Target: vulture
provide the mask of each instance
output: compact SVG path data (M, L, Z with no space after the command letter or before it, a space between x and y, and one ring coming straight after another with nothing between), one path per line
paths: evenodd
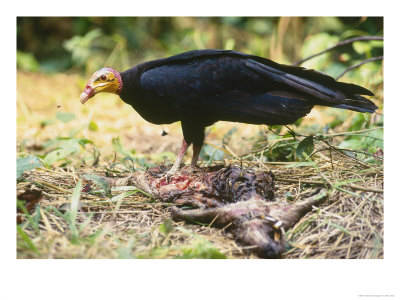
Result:
M145 62L131 68L121 73L109 67L100 69L92 75L80 96L80 100L83 104L97 93L106 92L117 94L126 103L130 105L147 121L156 124L167 124L180 121L183 133L183 140L180 152L168 173L173 174L178 170L189 146L193 144L193 155L191 164L196 165L205 137L205 128L218 121L242 122L250 124L283 125L290 124L307 115L315 105L325 106L362 112L373 113L378 108L374 103L361 95L373 96L372 92L358 85L340 82L325 74L317 71L278 63L268 59L235 51L207 49L190 51L166 58Z

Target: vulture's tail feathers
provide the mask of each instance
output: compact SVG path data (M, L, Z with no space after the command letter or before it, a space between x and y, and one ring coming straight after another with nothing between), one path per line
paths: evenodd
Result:
M326 105L328 106L336 108L346 109L355 111L359 112L363 112L374 113L377 108L378 108L373 102L368 99L357 94L352 96L353 99L347 98L344 103L335 105Z
M373 96L374 94L370 91L358 85L341 82L337 82L337 87L345 96L345 100L341 103L336 104L331 107L353 110L353 111L362 112L374 113L378 107L370 100L360 95L366 95Z

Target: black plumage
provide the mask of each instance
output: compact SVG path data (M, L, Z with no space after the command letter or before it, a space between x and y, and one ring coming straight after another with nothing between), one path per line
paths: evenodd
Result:
M279 64L264 58L227 50L195 50L167 58L146 62L121 73L122 88L119 94L122 100L132 106L143 118L152 123L163 124L181 121L184 138L183 147L173 169L177 169L189 144L194 144L194 155L192 163L196 163L204 138L204 128L220 120L255 124L280 125L289 124L308 114L314 105L319 105L372 113L377 109L375 104L361 95L374 95L369 90L357 85L340 82L329 76L319 72L298 67Z

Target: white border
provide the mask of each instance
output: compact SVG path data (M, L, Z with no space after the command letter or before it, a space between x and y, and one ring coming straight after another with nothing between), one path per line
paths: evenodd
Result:
M398 286L398 263L399 193L396 188L398 176L398 139L400 104L398 88L399 56L398 10L395 1L304 1L208 1L128 1L118 0L74 1L65 2L45 1L21 1L7 2L2 5L1 30L1 57L2 64L1 93L2 116L1 177L2 194L1 201L1 226L3 234L1 245L1 280L0 299L7 299L162 299L361 299L358 294L394 294L393 300L400 297L400 290ZM15 260L15 151L16 115L15 111L16 71L16 16L106 15L179 16L219 16L223 15L278 16L319 16L328 13L332 15L364 15L385 17L385 203L385 258L381 260L252 260L206 261L200 260Z

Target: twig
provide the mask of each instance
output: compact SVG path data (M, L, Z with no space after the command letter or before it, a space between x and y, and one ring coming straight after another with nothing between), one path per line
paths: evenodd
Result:
M353 239L354 236L352 235L350 239L350 240L347 253L346 255L346 259L349 259L350 258L350 254L352 245Z
M352 131L340 133L335 133L331 134L323 135L323 137L332 137L346 135L351 134L362 133L372 131L383 129L383 127L378 127L374 128L366 129L356 131Z
M310 157L306 157L309 163L310 162L314 164L312 165L320 175L322 179L332 187L333 187L333 185L330 181L325 175L319 168L317 164L312 161ZM303 154L304 155L305 155L304 151Z
M370 154L366 152L349 149L341 148L336 147L332 145L324 139L317 139L324 143L328 146L328 149L326 150L332 150L336 151L342 155L347 157L351 159L364 166L365 167L369 167L368 164L367 164L356 158L351 156L344 152L347 151L352 152L366 154L364 155L369 155L375 158L379 158L377 156Z
M326 134L320 135L316 135L316 137L326 138L339 136L343 136L351 134L355 134L379 130L384 128L382 127L377 127L375 128L366 129L355 131L351 131L339 133ZM278 139L263 141L262 141L257 144L263 145L261 144L268 143L279 142L292 140L294 138L290 137L287 138ZM258 153L261 151L256 151L258 152L254 152L254 153ZM301 136L301 135L296 133L296 135Z
M96 214L131 214L147 212L151 212L151 210L121 210L117 211L92 211L89 213Z
M45 225L46 230L51 233L55 233L55 232L52 228L48 219L43 209L41 208L43 207L39 207L39 210L42 217L42 219Z
M342 152L342 151L346 151L351 152L358 153L373 157L373 158L378 160L383 161L383 158L376 155L372 154L369 153L364 151L351 149L345 148L336 148L336 150Z
M69 193L71 192L67 190L60 187L54 185L50 183L43 181L39 179L36 179L34 182L52 189L60 191L64 193Z
M293 64L294 66L298 66L307 61L315 57L343 46L349 44L350 44L356 41L362 41L379 40L383 40L383 36L361 36L353 38L352 38L342 41L335 45L320 52L310 56L298 61Z
M274 177L276 181L280 181L294 183L312 184L319 185L326 185L327 183L325 182L313 180L289 179L291 178ZM340 186L343 186L358 190L360 190L370 192L382 193L384 192L382 189L366 187L361 186L353 184L343 184Z
M383 60L384 57L382 56L376 56L378 57L373 57L362 61L359 63L352 66L351 66L344 71L338 76L336 77L336 81L337 80L343 76L345 74L351 70L356 69L354 68L360 67L360 66L370 62L379 60Z
M343 155L352 159L366 166L367 165L343 152L343 151L347 151L358 152L350 149L341 149L333 146L324 140L331 137L350 135L351 134L356 134L383 129L383 127L377 127L375 128L361 130L345 132L341 133L326 134L322 135L316 135L315 138L327 144L329 148L326 150L335 150ZM293 137L288 138L284 138L264 141L257 144L262 145L268 144L260 150L255 151L245 155L241 156L242 160L248 158L258 154L270 147L274 142L274 145L281 142L293 140ZM262 162L265 164L290 164L293 162ZM377 158L376 156L365 152L360 152L364 154L372 156L375 158ZM317 150L314 154L322 150ZM300 136L299 134L295 133L296 135ZM365 136L368 137L370 136Z

